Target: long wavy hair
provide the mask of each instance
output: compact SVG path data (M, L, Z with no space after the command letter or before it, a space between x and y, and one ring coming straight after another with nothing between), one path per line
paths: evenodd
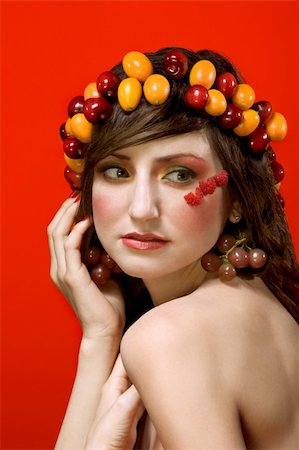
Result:
M274 179L267 150L260 156L250 156L245 140L228 131L221 130L217 123L217 119L210 116L204 111L189 110L182 99L188 86L189 71L184 78L178 81L170 81L171 91L169 98L164 104L157 106L151 105L143 98L136 110L129 113L124 112L116 101L112 116L104 125L97 128L85 154L85 167L82 178L82 194L78 218L92 215L92 189L95 165L99 160L120 149L158 139L199 130L203 131L207 137L211 147L216 153L223 166L229 172L229 191L232 198L238 200L242 209L242 220L234 225L227 223L225 229L237 237L245 233L249 246L263 249L268 254L268 263L258 275L299 324L299 305L298 292L299 280L298 267L292 242L283 208L277 199ZM124 274L118 277L126 299L128 325L153 305L142 281ZM210 50L195 52L186 49L174 48L184 52L189 61L189 69L199 60L208 59L215 65L218 74L226 71L233 73L239 82L244 82L243 77L227 58ZM154 72L163 74L163 55L172 48L165 48L153 53L146 53L154 67ZM83 246L86 250L90 244L100 245L93 226L86 234ZM126 77L121 64L111 69L122 79Z

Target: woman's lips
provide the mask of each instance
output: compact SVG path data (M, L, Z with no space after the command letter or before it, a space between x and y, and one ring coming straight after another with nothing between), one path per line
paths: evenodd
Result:
M123 244L131 248L142 250L152 250L159 249L165 246L169 241L159 236L152 234L130 233L122 236L122 240Z

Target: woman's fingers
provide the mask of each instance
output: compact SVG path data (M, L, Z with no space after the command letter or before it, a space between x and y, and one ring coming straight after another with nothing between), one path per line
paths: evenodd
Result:
M64 209L62 214L59 214L59 218L56 220L51 234L53 249L56 260L57 271L57 275L58 279L62 280L64 276L66 268L65 255L65 250L64 246L66 237L69 235L72 226L78 209L78 204L72 200L70 204L69 202Z
M55 229L61 218L69 206L73 204L75 200L76 199L69 198L63 203L61 207L57 212L52 220L48 226L47 230L49 247L51 260L51 274L52 278L54 277L57 271L57 267L56 252L55 254L53 235Z
M84 336L96 336L97 338L102 334L111 336L120 335L122 331L125 315L122 295L120 290L113 281L108 282L103 289L104 293L107 293L107 298L92 280L86 265L82 261L81 249L82 239L84 234L90 226L92 222L90 218L86 218L75 224L74 223L79 204L73 199L68 199L62 206L52 221L48 228L49 242L51 257L51 278L59 289L70 303L81 323Z
M137 390L134 385L131 385L119 398L119 402L121 402L126 413L126 414L130 414L138 421L141 417L145 409L141 399Z
M119 354L112 371L108 381L108 386L110 390L114 392L117 397L123 393L128 389L131 384L121 358L121 355Z
M101 416L97 416L91 429L87 442L86 450L93 450L97 448L101 445L105 448L125 449L129 449L133 448L137 433L137 425L144 411L144 407L137 391L135 387L132 384L124 393L120 395L111 407Z
M108 379L104 385L102 389L102 395L100 404L98 409L97 416L100 417L104 415L110 409L124 391L125 392L131 384L129 380L126 372L123 365L120 354L119 354L115 362L114 366L110 375Z
M91 225L91 218L85 218L77 223L69 234L65 240L64 244L65 254L65 260L68 272L71 274L76 272L81 269L82 265L80 249L82 243L82 239L84 234Z

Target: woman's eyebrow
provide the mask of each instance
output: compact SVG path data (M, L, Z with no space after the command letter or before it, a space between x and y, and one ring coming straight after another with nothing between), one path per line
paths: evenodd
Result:
M156 158L156 161L161 162L166 161L170 161L175 159L184 158L193 158L199 161L204 161L204 158L198 156L191 153L174 153L176 154L172 154L165 156ZM112 156L125 160L130 160L131 158L129 156L121 154L115 153L111 153L111 154L107 156Z
M131 158L129 156L116 153L112 153L108 155L107 154L107 159L109 156L113 156L120 159L126 160L130 160Z
M204 158L201 157L193 154L191 153L175 153L177 154L173 154L157 158L157 161L168 161L176 159L185 158L193 158L199 161L204 161Z

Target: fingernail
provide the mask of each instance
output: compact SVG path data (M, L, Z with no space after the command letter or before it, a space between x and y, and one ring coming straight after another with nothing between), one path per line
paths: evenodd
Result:
M75 198L75 203L80 201L81 197L81 193L79 192L77 195L76 200Z

